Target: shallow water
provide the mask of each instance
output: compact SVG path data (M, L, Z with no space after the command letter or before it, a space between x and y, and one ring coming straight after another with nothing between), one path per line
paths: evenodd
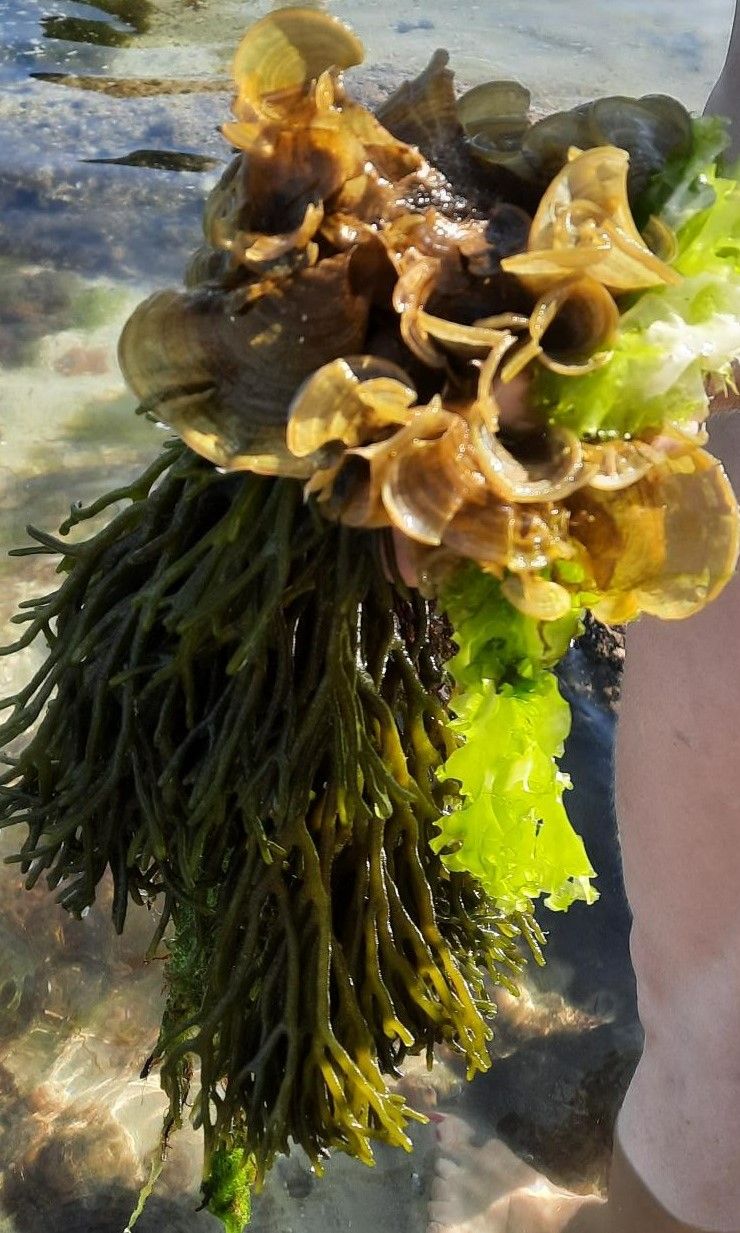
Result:
M235 0L0 0L0 636L7 642L18 602L50 583L48 564L7 558L6 549L23 541L26 522L54 528L72 501L85 500L134 473L161 445L162 433L136 419L115 363L115 344L121 324L136 301L153 288L176 282L198 237L201 203L229 154L216 129L229 107L225 78L234 43L247 21L271 5ZM143 1148L153 1140L161 1107L157 1086L134 1078L156 1035L162 973L140 961L153 922L142 912L121 940L112 935L104 896L85 922L70 922L40 889L21 896L14 866L3 868L0 930L0 1233L119 1233L128 1215ZM453 1065L441 1064L434 1076L412 1067L405 1086L427 1110L455 1108L483 1137L496 1131L563 1181L586 1188L603 1182L613 1116L640 1049L627 945L628 915L621 884L611 794L614 714L598 677L598 663L587 646L573 655L563 678L576 718L566 760L576 784L569 806L599 869L602 899L596 907L542 920L551 935L550 960L518 1005L502 999L492 1072L468 1088ZM721 63L731 16L730 1L638 0L512 0L465 2L338 3L333 10L350 20L367 43L369 65L356 74L364 97L379 98L444 44L464 84L496 74L525 80L543 111L601 93L671 92L700 109ZM261 1233L391 1229L396 1233L421 1233L435 1137L430 1127L418 1129L414 1157L383 1151L373 1173L338 1158L319 1184L298 1158L280 1164L256 1208L254 1228ZM209 1216L194 1214L198 1143L183 1136L140 1229L183 1230L216 1228ZM0 697L12 693L31 664L0 659ZM13 851L16 839L3 836L3 852Z

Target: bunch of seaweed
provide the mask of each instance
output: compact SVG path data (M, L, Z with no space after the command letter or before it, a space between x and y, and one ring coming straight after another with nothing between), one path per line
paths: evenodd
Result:
M188 1112L205 1136L204 1201L234 1231L248 1219L250 1189L295 1141L317 1165L334 1148L371 1163L374 1141L409 1147L408 1121L418 1116L388 1084L406 1057L446 1045L463 1057L469 1076L488 1067L492 984L515 989L528 953L541 960L537 899L557 909L594 898L592 869L562 805L566 781L557 768L569 718L551 669L567 648L586 606L611 619L688 616L716 596L733 572L738 550L737 504L720 467L703 449L704 378L727 375L727 346L697 355L686 405L635 396L639 428L603 413L596 431L560 411L563 390L611 376L628 323L654 296L671 323L689 294L691 251L711 245L724 296L737 294L715 223L674 236L660 217L638 230L639 200L667 201L655 177L696 157L693 121L673 100L610 100L532 126L524 87L495 81L457 98L445 52L372 114L349 97L341 72L362 60L362 46L339 21L313 9L282 9L252 26L236 52L234 120L223 131L238 152L205 205L205 242L188 267L185 290L159 291L136 310L121 336L121 366L145 413L179 434L142 477L68 517L60 539L35 530L29 552L59 555L60 588L24 606L25 631L4 655L44 642L48 655L29 683L7 701L0 746L17 750L0 776L0 823L28 828L18 859L30 886L44 876L66 910L82 915L110 870L119 930L131 901L158 913L150 954L167 951L167 1002L159 1039L143 1071L158 1067L169 1104L151 1186L170 1137ZM716 181L716 208L738 216L737 194ZM99 516L110 520L86 539L65 537ZM655 347L639 357L654 383Z

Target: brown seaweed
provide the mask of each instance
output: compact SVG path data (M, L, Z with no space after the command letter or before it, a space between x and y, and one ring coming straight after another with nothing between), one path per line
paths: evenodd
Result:
M263 19L249 30L235 55L235 120L223 132L239 151L208 199L204 220L205 246L190 265L190 293L162 292L138 309L121 338L121 366L144 407L218 467L301 478L325 515L354 527L391 528L421 546L471 557L489 569L521 575L507 587L526 612L558 608L554 591L532 582L532 572L573 556L590 568L582 539L567 530L571 514L594 503L641 499L641 484L677 457L677 442L651 438L621 444L579 442L567 429L525 419L514 434L503 434L497 398L502 387L542 366L572 380L608 363L620 316L614 296L681 280L673 268L649 247L635 225L627 195L631 153L609 142L629 138L637 158L663 160L686 139L686 113L669 99L603 100L529 125L529 93L516 82L488 82L457 99L447 54L439 51L418 78L401 86L374 115L348 97L340 70L361 60L362 47L341 22L316 10L286 9ZM500 200L493 175L485 211L471 205L462 213L456 188L432 161L477 140L553 172L532 215ZM652 243L668 254L669 238L656 231Z
M324 362L362 349L368 310L367 298L353 289L350 276L351 256L339 255L294 276L289 297L277 285L252 298L250 286L225 295L206 290L187 293L159 292L142 304L128 322L120 342L120 361L127 378L146 410L175 429L194 450L224 469L304 476L311 470L290 453L285 438L289 405L296 388L315 371L319 357ZM241 412L249 405L249 418Z

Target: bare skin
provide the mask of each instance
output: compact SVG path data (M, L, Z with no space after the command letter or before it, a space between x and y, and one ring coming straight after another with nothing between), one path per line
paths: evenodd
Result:
M621 1146L633 1169L666 1213L688 1229L725 1233L740 1231L740 1138L737 1133L740 1102L740 842L740 578L736 577L717 601L692 621L663 623L645 618L629 632L617 754L617 802L626 886L634 917L632 949L646 1047L617 1122ZM451 1117L439 1126L440 1158L430 1204L429 1233L594 1233L606 1228L623 1231L601 1200L560 1191L496 1140L475 1147L463 1122ZM731 117L735 136L731 158L740 155L740 11L736 8L727 59L706 111ZM740 418L732 396L710 423L711 447L740 493ZM652 1233L629 1224L622 1233Z
M736 577L717 602L690 622L638 624L629 636L617 760L617 797L626 885L634 916L632 951L637 974L640 1014L646 1033L645 1049L619 1119L621 1145L648 1186L668 1209L688 1223L716 1230L734 1230L740 1226L740 1144L737 1137L737 1111L740 1106L740 950L740 902L735 890L740 879L740 763L737 732L740 709L740 578ZM717 419L711 445L723 461L736 489L740 483L740 414Z

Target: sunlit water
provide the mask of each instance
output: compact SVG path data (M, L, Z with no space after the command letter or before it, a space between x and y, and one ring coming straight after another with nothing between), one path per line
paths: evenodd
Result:
M115 364L115 345L122 321L135 303L153 288L176 282L198 237L201 205L228 153L216 129L229 107L225 78L233 45L249 19L269 10L270 4L215 0L102 0L97 6L65 0L0 0L0 633L7 642L18 601L50 583L49 565L6 558L6 549L23 541L26 523L55 527L72 501L88 499L133 473L160 447L161 433L137 420ZM140 962L152 923L141 911L122 940L112 935L104 896L85 922L67 920L40 888L22 895L13 866L3 870L0 921L0 1233L121 1233L162 1106L155 1079L145 1084L135 1076L155 1037L161 999L161 969ZM611 799L613 714L587 651L572 658L564 686L574 704L575 724L567 759L576 784L569 806L601 874L602 902L543 922L551 933L550 962L519 1003L501 1002L493 1072L467 1088L454 1068L443 1063L434 1075L413 1067L404 1082L414 1100L429 1111L454 1107L484 1135L497 1132L568 1184L586 1187L603 1182L613 1116L640 1048L627 946L628 917L620 879ZM393 4L337 2L332 8L352 23L368 45L368 64L355 75L365 98L379 98L441 45L447 47L463 85L496 75L524 80L542 111L604 93L670 92L699 110L721 63L731 16L730 0L651 0L507 0L464 3L401 1ZM256 1210L254 1228L275 1233L386 1229L399 1233L422 1233L433 1146L432 1129L419 1128L413 1157L382 1150L374 1173L339 1158L318 1183L298 1158L280 1164ZM209 1216L194 1214L198 1143L184 1135L140 1229L185 1230L215 1228ZM30 663L0 659L0 697L13 692ZM13 835L2 837L4 853L16 846Z

